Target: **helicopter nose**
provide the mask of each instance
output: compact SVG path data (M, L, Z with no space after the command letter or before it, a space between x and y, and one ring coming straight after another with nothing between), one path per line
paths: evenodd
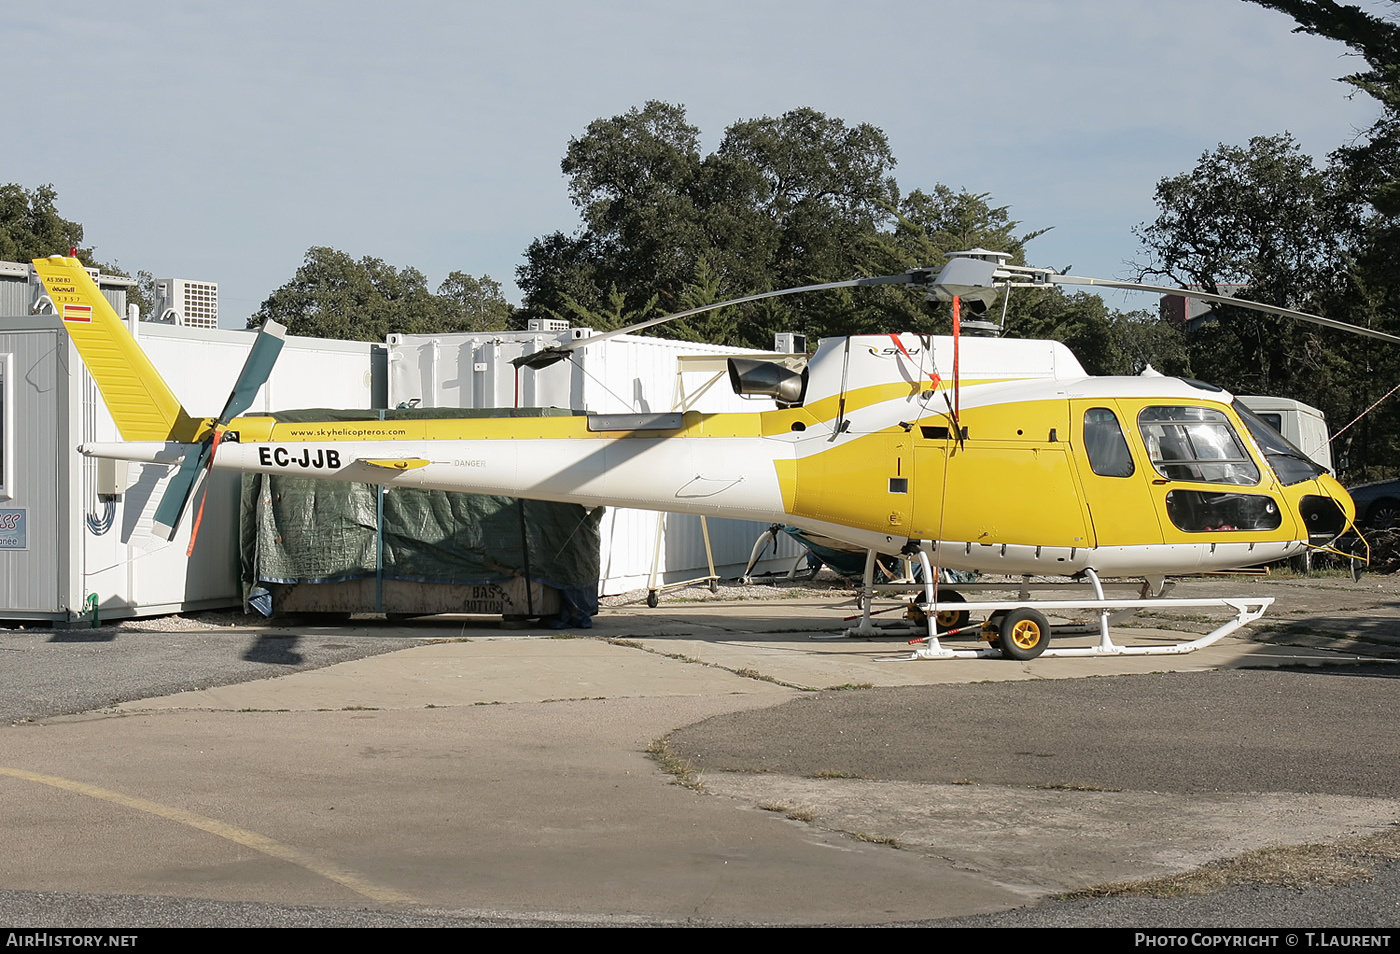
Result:
M1325 494L1306 494L1299 499L1298 509L1312 545L1327 545L1337 538L1353 522L1355 515L1355 506L1349 494L1332 476L1324 474L1317 478L1316 483Z

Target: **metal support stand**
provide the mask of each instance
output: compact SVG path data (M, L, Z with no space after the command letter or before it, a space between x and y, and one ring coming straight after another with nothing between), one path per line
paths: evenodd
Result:
M950 658L958 655L958 651L942 648L937 636L937 617L933 609L937 603L935 595L934 577L927 552L920 548L918 556L924 578L925 608L925 620L927 628L927 636L922 647L916 651L920 658Z
M723 356L700 355L678 357L673 393L672 411L687 412L707 390L727 375L727 358ZM700 517L707 562L708 576L658 586L659 566L666 514L659 514L658 519L651 572L648 581L647 606L654 608L658 605L660 593L666 590L706 583L712 593L718 592L719 577L715 569L707 520L705 516ZM683 375L686 370L702 370L712 372L712 376L694 393L686 395Z
M652 566L648 584L647 606L654 608L659 604L659 594L667 590L681 588L703 583L708 584L711 593L718 593L718 576L715 570L706 516L699 516L707 560L708 576L666 584L658 584L659 566L665 519L669 514L661 513L658 518Z

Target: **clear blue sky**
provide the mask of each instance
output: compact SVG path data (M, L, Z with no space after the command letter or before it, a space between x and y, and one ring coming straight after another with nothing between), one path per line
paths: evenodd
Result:
M516 2L130 2L67 0L61 4L11 4L3 28L13 112L0 148L0 182L54 183L64 215L82 222L100 258L161 276L218 281L223 325L238 327L272 290L292 277L309 246L326 245L424 271L434 288L452 269L493 276L515 301L514 269L532 238L578 225L558 164L568 141L592 121L656 99L684 104L712 150L730 123L808 106L851 123L872 122L889 135L904 191L939 183L989 194L1028 229L1055 227L1028 249L1031 262L1101 277L1124 277L1137 248L1131 228L1152 216L1156 180L1185 171L1216 145L1290 130L1319 159L1370 123L1374 107L1334 79L1360 66L1335 42L1291 33L1292 19L1241 0L897 0L770 2L764 0ZM1144 308L1150 301L1122 297L1113 305Z

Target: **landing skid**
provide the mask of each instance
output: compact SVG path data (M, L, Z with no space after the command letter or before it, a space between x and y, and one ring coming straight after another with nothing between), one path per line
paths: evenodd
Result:
M1047 657L1182 655L1204 648L1260 618L1274 601L1272 597L1247 598L1182 599L1165 596L1173 584L1159 578L1142 584L1139 599L1106 599L1101 579L1091 570L1084 571L1084 579L1093 589L1093 599L1031 599L1031 584L937 584L926 553L917 554L923 571L923 600L919 608L925 617L925 635L910 641L924 644L905 656L893 657L901 660L1008 657L1020 660ZM1111 637L1111 625L1145 608L1230 608L1235 615L1205 635L1170 645L1133 646L1116 644ZM1097 616L1097 626L1061 628L1061 632L1098 632L1098 643L1090 647L1049 648L1051 629L1046 612L1090 612ZM879 585L873 584L873 551L867 565L861 600L863 612L860 624L845 631L847 637L900 635L889 628L875 626L871 622L873 597L880 592L909 592L913 584ZM949 649L940 642L939 620L948 628L944 636L974 630L992 642L979 649ZM963 591L1019 589L1016 599L966 600L958 592L949 593L950 598L938 599L938 589ZM988 623L968 624L971 613L988 613Z

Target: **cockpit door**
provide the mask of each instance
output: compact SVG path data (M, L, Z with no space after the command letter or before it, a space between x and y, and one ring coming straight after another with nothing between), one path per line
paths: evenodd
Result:
M1220 407L1160 400L1123 402L1124 411L1130 410L1143 444L1151 493L1165 542L1176 543L1282 541L1296 538L1298 531L1292 513L1287 509L1272 470L1251 452L1251 442L1245 439L1232 416Z

